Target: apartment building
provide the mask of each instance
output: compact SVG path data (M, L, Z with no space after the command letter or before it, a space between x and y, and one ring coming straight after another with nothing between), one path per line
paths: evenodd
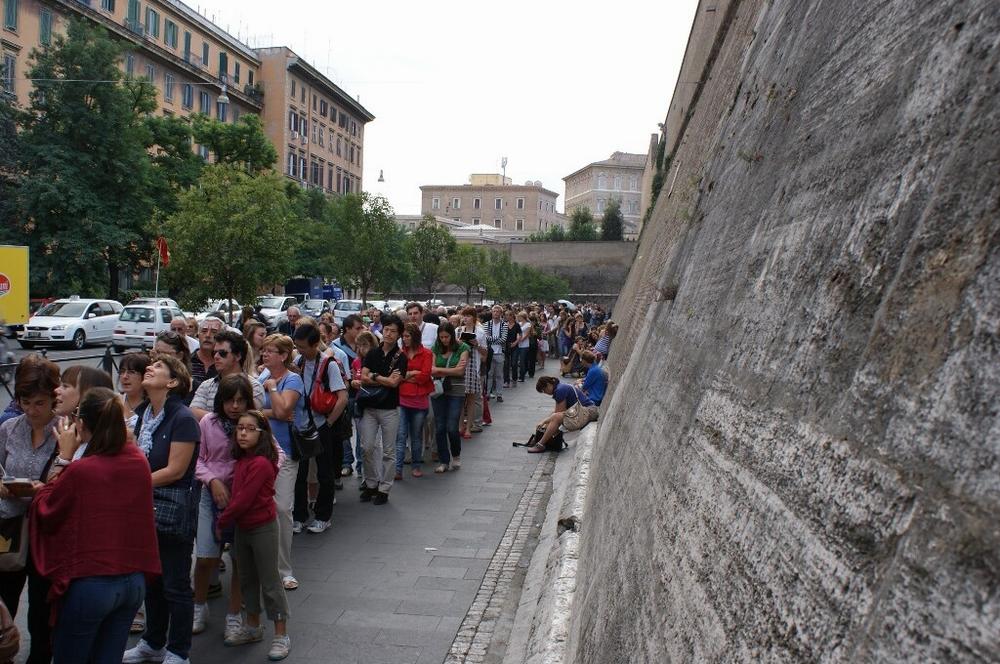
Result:
M3 72L0 82L0 92L13 96L18 105L26 106L31 83L27 78L29 55L32 49L51 43L53 34L65 29L66 22L72 15L89 19L129 45L122 66L127 75L147 78L157 86L160 114L184 116L199 112L231 123L244 113L261 113L263 106L259 83L260 60L251 49L183 3L175 0L1 0L4 6L0 32Z
M364 125L375 117L342 89L287 47L256 49L262 65L263 84L267 101L263 113L264 129L278 151L283 171L287 177L332 193L358 193L362 191Z
M641 208L641 188L647 155L615 151L608 159L591 163L563 178L565 185L565 214L570 217L577 208L587 207L598 222L609 201L615 198L619 201L624 220L624 235L627 240L637 237L643 212Z
M95 22L129 45L122 63L126 75L149 78L157 87L160 114L185 116L198 112L226 122L236 122L244 112L261 115L267 136L280 155L276 167L294 180L335 193L361 192L362 183L364 125L375 118L364 107L287 47L251 49L179 0L2 0L0 35L0 94L12 96L17 104L27 106L31 82L26 80L31 49L52 43L52 35L64 29L69 16L80 16ZM194 146L205 159L211 158L206 147Z
M565 217L556 211L557 193L543 188L541 181L528 181L523 185L510 185L510 179L497 174L470 176L470 183L461 185L421 185L421 214L430 214L473 226L483 225L525 236L538 231L545 231L555 225L565 225Z

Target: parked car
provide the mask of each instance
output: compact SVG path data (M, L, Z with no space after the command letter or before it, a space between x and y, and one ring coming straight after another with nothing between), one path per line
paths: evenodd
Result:
M407 300L387 300L383 309L384 312L389 313L395 312L396 310L404 308L407 303Z
M75 296L68 298L56 300L39 309L30 319L17 339L22 348L30 349L37 345L48 344L68 345L75 349L82 349L86 344L111 341L118 317L122 310L122 305L117 301L100 299L84 299Z
M136 348L151 349L154 343L156 335L163 331L169 330L171 320L177 316L185 316L174 300L167 298L156 299L145 298L132 301L122 310L114 330L113 342L115 352L122 352L127 348Z
M359 300L339 300L335 305L333 309L334 320L338 325L342 325L344 318L351 314L360 314L362 309L362 302Z
M221 313L227 323L231 324L235 321L238 321L243 307L235 300L232 301L232 308L229 307L229 300L213 300L209 301L205 308L194 316L199 323L210 314L216 312Z
M313 299L309 298L304 300L299 306L300 310L303 315L312 317L317 320L322 313L333 310L330 303L327 299Z
M258 308L258 312L264 320L268 331L273 331L278 325L287 320L287 309L298 304L296 298L291 296L268 295L258 297L257 302Z

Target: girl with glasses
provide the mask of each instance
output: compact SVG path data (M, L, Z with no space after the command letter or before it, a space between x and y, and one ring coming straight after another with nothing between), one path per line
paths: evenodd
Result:
M231 498L218 520L217 536L221 536L220 530L235 524L235 540L234 549L237 565L241 572L239 582L246 606L246 622L240 630L225 639L226 646L236 646L262 641L264 632L261 622L261 594L268 618L274 622L274 635L268 657L272 662L288 657L291 644L287 631L288 604L277 562L279 546L277 510L274 498L279 456L268 419L261 411L253 410L241 415L236 426L236 447L232 450L235 463Z

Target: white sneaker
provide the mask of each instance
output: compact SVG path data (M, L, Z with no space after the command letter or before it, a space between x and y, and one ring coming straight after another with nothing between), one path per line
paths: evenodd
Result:
M245 625L231 635L226 637L224 641L224 646L238 646L261 641L263 639L264 629L262 624L255 627Z
M309 533L318 534L322 533L326 530L331 527L331 521L322 521L314 519L309 525L307 529Z
M241 614L226 614L226 624L224 632L224 639L229 639L242 630L243 622Z
M190 664L190 659L181 657L167 650L167 657L163 660L163 664Z
M146 662L164 662L167 655L167 651L165 647L158 650L154 649L144 640L140 639L136 646L124 652L122 658L123 664L140 664Z
M269 661L278 661L287 658L290 652L291 643L289 635L284 635L282 636L275 636L272 641L268 656Z
M207 624L207 620L209 616L209 609L207 604L202 604L194 603L194 612L192 634L199 634L205 631Z
M451 462L451 469L453 470L457 470L461 468L461 460L458 458L453 458Z
M302 522L297 521L293 521L292 530L293 534L299 534L302 532L303 526Z

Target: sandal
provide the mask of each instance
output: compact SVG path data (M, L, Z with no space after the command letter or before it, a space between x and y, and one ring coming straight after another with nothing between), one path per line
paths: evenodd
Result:
M469 432L464 432L461 434L461 438L467 440L472 438L472 434Z
M527 453L542 453L546 451L545 446L538 444L536 444L527 448Z
M282 579L282 583L285 590L290 590L288 591L296 590L299 586L299 582L292 576L287 576Z

